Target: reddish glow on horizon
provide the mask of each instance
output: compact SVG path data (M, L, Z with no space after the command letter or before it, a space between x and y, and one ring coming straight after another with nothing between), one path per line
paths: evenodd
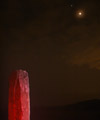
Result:
M18 70L19 71L15 71L11 76L9 83L9 95L8 110L8 120L30 120L30 105L29 90L29 80L28 75L26 71Z

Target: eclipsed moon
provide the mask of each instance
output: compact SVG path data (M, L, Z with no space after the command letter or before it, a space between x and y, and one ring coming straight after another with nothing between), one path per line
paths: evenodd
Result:
M82 12L79 12L78 15L81 16L82 16Z
M85 14L84 10L77 10L75 16L78 18L84 18Z

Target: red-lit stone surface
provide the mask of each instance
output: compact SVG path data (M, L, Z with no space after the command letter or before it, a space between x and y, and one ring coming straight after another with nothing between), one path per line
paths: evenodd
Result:
M16 70L18 71L13 72L10 78L9 83L9 95L8 110L8 120L30 120L30 103L29 88L29 82L28 73L26 71L20 70Z

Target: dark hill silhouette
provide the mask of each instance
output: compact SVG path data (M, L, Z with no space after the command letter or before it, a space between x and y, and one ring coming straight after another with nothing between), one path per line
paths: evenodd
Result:
M71 104L66 106L62 106L50 107L34 108L31 107L31 119L29 120L100 120L100 100L98 100L94 99L96 100L91 100L80 102L75 104ZM0 120L8 120L8 116L7 111L9 110L5 110L4 109L0 110Z
M66 105L68 106L55 107L55 109L59 109L62 110L60 109L67 110L85 110L89 111L87 110L92 111L96 111L100 110L100 100L96 99L92 100L90 100L79 102L74 104Z
M31 117L31 120L100 120L100 100L98 100L94 99L96 100L91 100L80 102L78 103L65 106L50 107L44 108L36 108L32 111L33 113Z

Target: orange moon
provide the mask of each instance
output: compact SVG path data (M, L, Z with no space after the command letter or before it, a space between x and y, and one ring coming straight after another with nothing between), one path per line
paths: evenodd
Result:
M75 16L78 18L84 18L85 14L84 10L77 10Z

